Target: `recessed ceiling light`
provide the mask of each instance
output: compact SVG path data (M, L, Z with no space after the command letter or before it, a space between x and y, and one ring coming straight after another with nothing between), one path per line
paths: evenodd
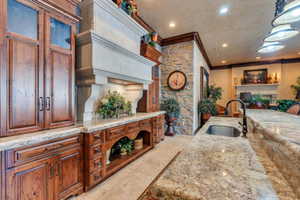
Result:
M224 48L228 47L228 45L229 44L225 43L223 44L222 45L223 49Z
M225 60L223 60L222 63L223 64L227 63L227 61Z
M229 9L229 7L227 6L222 6L219 10L219 14L222 15L224 15L228 13Z
M256 57L257 60L261 59L261 57L257 56L259 57Z
M177 27L176 26L175 22L170 22L169 25L170 29L171 28Z

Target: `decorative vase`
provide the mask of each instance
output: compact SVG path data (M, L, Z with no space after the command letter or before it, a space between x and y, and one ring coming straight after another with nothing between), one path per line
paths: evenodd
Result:
M121 5L123 1L124 0L112 0L119 6L117 7L121 7Z
M143 138L139 139L134 140L134 148L135 150L139 150L143 148Z
M175 125L175 121L178 119L172 114L167 114L166 116L167 126L168 126L166 131L165 134L167 136L174 136L176 134Z
M207 121L209 120L212 115L209 113L203 113L202 116L202 120Z
M153 42L157 42L158 40L158 34L155 32L153 32L152 35L152 40Z
M110 159L109 161L111 150L110 148L108 151L107 149L106 156L106 160L107 158L106 164L109 165L110 163Z

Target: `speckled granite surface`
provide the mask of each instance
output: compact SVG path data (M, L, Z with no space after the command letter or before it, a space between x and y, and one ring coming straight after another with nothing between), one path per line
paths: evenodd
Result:
M239 119L227 118L211 118L209 122L199 131L192 141L171 165L166 170L150 188L150 193L154 199L165 200L234 200L246 199L251 200L277 200L278 198L269 181L262 166L257 159L255 153L252 149L247 139L243 138L234 138L228 137L207 135L205 133L209 125L222 125L237 126Z
M63 128L47 130L43 131L15 136L0 138L0 151L31 145L50 140L64 137L69 136L83 132L89 133L90 132L101 130L133 122L154 117L166 113L163 111L159 112L147 113L138 113L132 116L118 119L110 120L101 120L88 122L84 124L78 123L76 126L72 127Z
M6 137L4 138L0 138L0 151L27 146L35 144L49 140L56 139L77 134L81 132L81 128L79 127L69 127L67 128L62 128L49 130L41 131L33 133L25 134L17 136Z
M300 131L300 116L292 115L287 113L283 113L269 110L247 110L248 114L249 123L249 127L253 133L254 137L259 141L271 159L276 165L277 167L293 189L295 194L300 198Z
M281 143L289 142L293 144L296 144L299 149L300 149L300 116L294 115L293 115L286 113L269 110L247 110L247 116L258 126L266 131Z
M158 116L165 113L165 111L159 111L161 112L145 113L138 113L132 116L122 118L118 119L100 120L98 120L86 122L82 125L83 127L83 131L86 133L102 130L113 127L123 125L129 123L138 121L142 120L147 119Z

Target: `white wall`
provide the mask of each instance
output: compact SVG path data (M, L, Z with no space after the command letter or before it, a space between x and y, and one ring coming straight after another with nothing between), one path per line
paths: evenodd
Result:
M193 78L194 82L193 91L193 102L194 106L193 113L193 122L194 120L193 127L193 133L198 128L200 124L200 120L198 118L198 103L200 99L201 95L200 93L201 71L201 67L205 67L208 72L209 72L209 68L196 42L194 40L193 49Z

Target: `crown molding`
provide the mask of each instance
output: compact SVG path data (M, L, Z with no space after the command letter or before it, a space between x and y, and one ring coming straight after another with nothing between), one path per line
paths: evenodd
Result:
M244 67L255 66L271 64L279 64L295 63L299 63L300 61L300 56L299 58L281 59L272 60L258 61L254 62L238 63L228 65L216 66L211 67L211 70L220 70L236 68Z
M166 46L179 43L191 41L196 41L197 45L199 48L204 58L208 65L210 69L211 67L211 63L208 56L203 44L201 40L200 36L198 32L192 32L188 33L166 38L161 41L161 46Z

